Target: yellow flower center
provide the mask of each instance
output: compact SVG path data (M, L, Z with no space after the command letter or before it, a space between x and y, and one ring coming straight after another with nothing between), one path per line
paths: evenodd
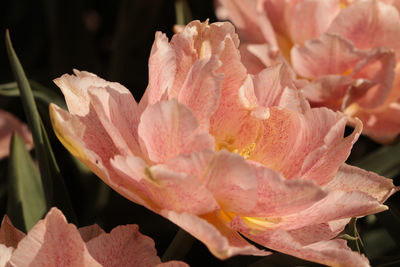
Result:
M225 139L222 141L217 143L216 146L216 150L218 151L224 149L225 149L233 153L236 153L242 156L243 158L248 159L254 150L256 146L256 143L252 143L249 145L243 148L239 151L234 145L235 139L236 138L230 135L226 135Z

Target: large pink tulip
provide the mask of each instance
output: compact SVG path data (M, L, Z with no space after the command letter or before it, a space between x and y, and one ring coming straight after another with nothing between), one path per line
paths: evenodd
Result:
M285 62L291 65L299 77L304 79L302 85L303 92L313 106L325 106L336 110L340 110L354 118L357 117L362 120L364 127L363 133L380 142L391 142L400 132L400 57L400 17L399 13L400 1L394 0L357 0L353 1L331 0L322 1L313 0L217 0L217 15L223 19L230 19L237 27L245 42L241 48L245 63L251 71L256 73L267 66L277 62Z
M61 211L56 208L52 208L43 220L39 221L26 235L14 227L6 215L3 219L0 230L0 266L31 266L29 267L64 266L68 267L97 266L148 266L171 267L182 267L189 266L182 262L175 262L161 263L154 246L154 241L150 238L141 234L138 230L138 225L131 225L119 226L113 229L110 233L105 233L97 224L77 229L75 225L68 223Z
M350 250L343 240L334 239L344 228L351 218L374 213L387 209L382 203L395 191L392 180L343 164L361 131L362 123L355 119L355 131L343 138L347 117L341 113L324 108L310 108L293 82L294 74L282 64L274 66L254 75L248 74L240 58L238 38L231 23L210 24L194 21L188 25L169 42L165 35L157 32L149 60L149 86L138 105L128 90L120 84L106 81L88 72L74 71L75 75L64 75L54 81L64 93L69 113L52 104L50 109L53 126L58 137L68 150L95 172L101 179L125 197L167 218L204 243L216 257L223 259L239 254L266 255L270 252L258 249L246 241L241 234L267 247L305 259L322 263L350 266L367 266L369 261L363 256Z
M9 156L9 151L11 138L13 133L18 133L24 141L26 145L27 149L31 149L33 146L33 142L31 134L29 131L28 127L13 115L3 110L0 110L0 159Z

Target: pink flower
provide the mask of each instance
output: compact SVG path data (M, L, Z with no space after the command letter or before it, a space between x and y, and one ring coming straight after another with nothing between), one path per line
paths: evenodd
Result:
M270 253L258 249L246 241L238 232L264 246L305 259L322 263L351 266L368 266L368 260L347 247L344 240L332 239L341 232L352 217L375 213L388 208L382 204L395 190L392 180L343 164L360 133L362 126L360 120L355 120L356 128L350 136L343 137L347 116L324 108L311 108L293 83L293 73L282 64L267 69L255 75L248 74L240 59L239 40L230 23L202 23L195 21L188 25L169 42L163 34L157 32L149 60L149 86L138 105L127 89L118 83L108 82L90 73L75 71L75 75L64 75L54 81L64 93L69 111L65 111L54 105L50 106L53 127L61 142L104 181L118 192L132 201L142 205L174 222L206 245L217 258L224 259L238 254L265 255Z
M251 71L256 73L265 67L278 62L290 63L297 75L310 81L303 80L301 86L305 95L313 106L325 106L336 110L340 110L354 118L357 117L362 120L364 127L363 133L380 142L391 142L400 132L400 69L397 65L400 57L400 28L399 1L358 0L354 1L329 0L325 1L313 0L287 1L273 0L218 0L217 14L221 18L229 18L234 22L245 41L241 48L245 63Z
M68 223L61 211L56 208L52 208L43 220L41 220L29 231L27 235L15 228L7 216L4 217L0 230L0 266L62 266L75 267L88 266L150 266L181 267L188 266L182 262L170 262L161 264L161 262L154 247L154 241L150 238L141 234L138 230L138 225L131 225L119 226L113 229L110 233L105 233L97 224L77 229L75 225Z
M33 146L33 142L31 134L29 131L28 127L13 115L3 110L0 110L0 159L8 156L9 154L10 143L12 135L16 131L24 141L26 145L27 149L31 149Z

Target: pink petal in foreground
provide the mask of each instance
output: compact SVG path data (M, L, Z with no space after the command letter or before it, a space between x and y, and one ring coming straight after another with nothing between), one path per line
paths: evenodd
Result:
M192 111L185 106L173 99L169 101L162 101L147 107L142 114L138 130L141 141L141 146L144 151L147 151L149 159L156 163L162 163L179 155L203 150L204 149L213 149L214 145L214 140L208 133L198 129L199 125Z
M154 266L160 263L160 259L158 258L154 243L154 241L150 238L141 234L138 230L138 225L127 225L125 226L119 226L115 228L109 233L104 233L90 240L87 244L87 248L93 258L103 266Z
M28 266L32 267L37 266L66 266L74 267L85 266L101 266L92 257L89 253L76 227L72 224L68 224L62 213L54 207L46 216L44 220L39 221L29 232L25 238L20 241L10 260L10 263L19 266Z
M8 247L2 244L0 244L0 267L5 267L11 257L14 250L14 248L12 247Z
M20 121L20 120L10 113L0 109L0 159L9 156L9 150L11 138L13 133L16 132L24 141L26 145L27 149L31 149L33 146L33 142L31 134L27 126Z

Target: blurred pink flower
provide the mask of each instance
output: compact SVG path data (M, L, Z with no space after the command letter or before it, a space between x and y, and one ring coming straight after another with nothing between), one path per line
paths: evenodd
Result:
M230 19L237 27L245 42L241 48L244 61L249 69L255 73L268 66L278 62L289 63L299 77L304 79L301 86L305 95L313 106L325 106L336 110L340 110L354 118L357 117L362 120L364 127L363 133L380 142L391 142L400 132L400 68L398 63L400 58L400 17L398 9L400 1L354 0L355 1L329 0L325 1L313 0L284 1L278 0L217 0L217 15L222 19Z
M32 267L59 266L77 267L86 266L146 266L183 267L188 265L182 262L173 261L166 263L161 263L154 246L154 243L152 239L139 233L137 225L131 225L119 226L113 229L110 233L105 233L97 224L77 229L75 225L68 223L61 211L56 208L52 208L43 220L41 220L29 231L27 235L15 228L7 216L4 217L0 230L0 266L28 266Z
M27 149L31 149L33 146L33 142L31 134L27 126L24 124L12 114L3 110L0 110L0 159L8 156L9 154L10 143L13 133L17 133L24 141L26 145Z
M63 91L69 111L65 111L54 105L49 106L53 127L59 139L69 151L83 162L105 182L125 197L169 219L204 243L217 258L224 259L238 254L265 255L270 253L258 249L246 241L238 232L264 246L305 259L322 263L351 266L366 266L369 262L366 258L348 248L344 240L334 239L344 228L351 218L374 213L387 209L382 203L395 191L392 180L343 164L362 129L361 121L355 120L355 132L343 138L347 117L341 113L324 108L311 108L293 83L293 73L282 64L266 69L255 75L248 74L240 59L239 40L231 23L202 23L195 21L189 24L169 42L165 35L157 32L149 60L149 86L138 105L128 90L118 83L108 82L90 73L75 70L75 75L64 75L54 81Z

